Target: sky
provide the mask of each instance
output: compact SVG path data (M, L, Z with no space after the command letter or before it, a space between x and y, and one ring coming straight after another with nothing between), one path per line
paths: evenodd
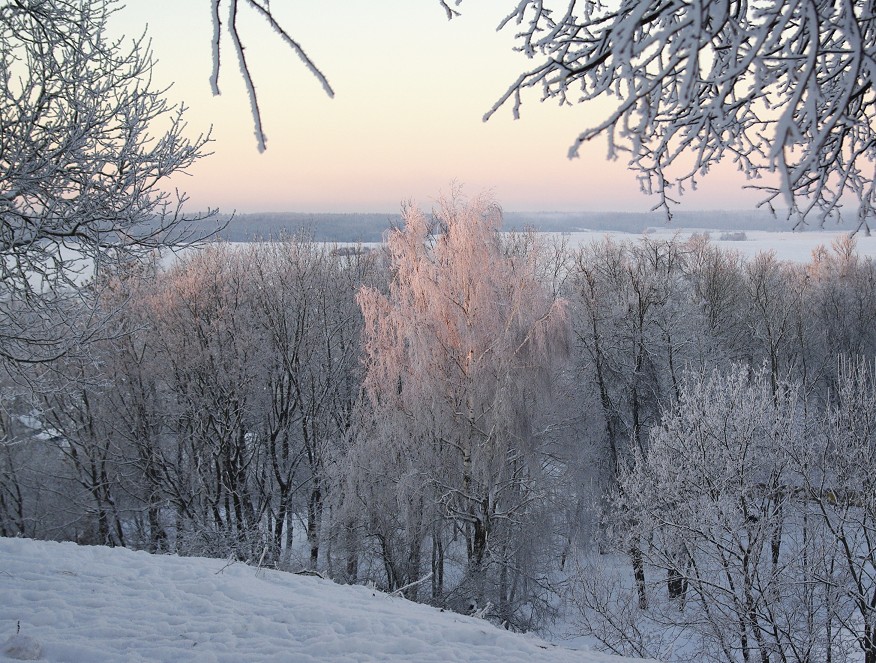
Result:
M534 94L524 101L521 119L514 121L510 107L503 108L486 124L481 118L521 72L533 63L513 50L513 30L495 31L510 2L462 2L462 15L449 22L437 0L319 0L275 0L272 9L326 75L336 94L331 100L297 58L263 22L248 14L239 21L260 102L268 141L266 153L258 153L247 99L233 49L224 42L219 98L210 91L212 25L209 0L130 0L114 19L112 30L134 37L147 26L156 58L155 85L173 85L166 95L173 101L186 103L192 134L212 129L211 155L169 184L189 194L189 210L217 207L223 212L397 212L403 201L414 200L427 205L457 182L470 194L488 190L505 209L516 211L647 211L658 201L639 192L635 176L622 161L607 161L604 141L585 146L579 159L569 160L566 152L576 136L599 120L599 108L540 103ZM756 195L742 189L744 181L729 168L713 172L694 193L685 196L680 210L754 208Z

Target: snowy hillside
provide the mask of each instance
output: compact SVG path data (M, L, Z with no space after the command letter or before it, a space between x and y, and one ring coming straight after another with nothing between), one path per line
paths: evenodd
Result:
M626 660L601 654L563 649L531 637L509 633L478 619L441 611L361 587L340 586L328 581L227 563L221 560L159 556L122 549L0 538L0 660L40 657L44 661L84 662L195 661L211 662L312 661L459 661L607 663Z

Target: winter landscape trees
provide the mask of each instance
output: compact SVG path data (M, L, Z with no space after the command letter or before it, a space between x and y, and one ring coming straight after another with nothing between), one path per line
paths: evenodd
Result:
M648 449L624 475L609 522L617 542L628 548L630 539L649 542L641 548L646 566L660 575L651 584L650 603L641 610L608 600L612 592L623 592L613 578L586 579L581 611L586 623L616 651L643 654L674 651L673 660L708 660L746 661L873 660L873 546L868 522L872 515L867 482L872 470L872 430L869 425L873 365L866 360L840 361L837 389L822 408L809 401L799 381L781 380L776 390L766 366L689 374L674 405L651 432Z
M5 360L0 398L0 533L229 558L360 582L452 609L475 612L515 630L538 627L565 605L578 607L577 627L616 652L671 659L741 661L876 660L873 443L876 266L856 255L852 239L817 251L808 265L783 263L768 253L749 260L716 248L706 237L608 241L571 248L532 233L502 234L500 206L486 196L467 200L455 190L429 213L411 203L382 247L331 247L298 234L247 245L213 244L169 259L150 252L188 237L182 201L160 192L163 179L198 160L208 138L185 139L183 116L148 89L149 57L141 43L107 42L102 33L112 6L91 0L81 3L14 2L0 6L3 78L0 159L0 355ZM869 13L854 2L846 13L830 6L662 3L658 8L631 2L552 13L539 3L522 2L508 20L520 19L525 52L546 54L548 63L520 78L507 99L534 85L549 97L619 95L621 105L588 138L605 132L645 175L646 185L666 199L670 168L686 149L699 156L679 180L686 185L723 157L735 157L750 176L779 172L767 199L786 194L793 214L813 207L828 216L845 190L858 196L862 226L871 215L872 189L865 169L872 158ZM242 46L232 23L235 48L248 78ZM246 3L272 21L265 5Z
M717 248L705 238L608 240L579 247L546 244L543 237L499 233L499 208L487 198L450 197L430 215L411 205L383 249L335 248L296 237L248 245L214 245L173 261L105 274L98 306L117 311L115 334L94 344L89 359L76 353L28 373L36 398L22 386L6 392L0 525L4 533L233 558L281 568L310 569L347 582L366 582L450 609L474 610L516 629L542 625L566 602L578 607L577 626L616 652L680 660L846 660L873 655L873 552L871 548L872 401L872 262L858 258L848 240L817 251L809 264L783 263L768 255L746 260Z

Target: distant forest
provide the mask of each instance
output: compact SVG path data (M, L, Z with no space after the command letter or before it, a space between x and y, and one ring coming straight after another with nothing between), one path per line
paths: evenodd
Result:
M242 242L293 234L303 231L315 240L335 242L380 242L386 229L401 225L401 213L289 213L258 213L227 215L222 220L228 223L221 236L228 241ZM613 212L504 212L503 230L519 230L530 229L546 232L572 232L586 230L607 230L640 233L649 227L668 225L663 212L641 213ZM720 230L792 230L790 223L765 211L746 210L742 211L687 211L674 213L670 225L682 228L706 228Z

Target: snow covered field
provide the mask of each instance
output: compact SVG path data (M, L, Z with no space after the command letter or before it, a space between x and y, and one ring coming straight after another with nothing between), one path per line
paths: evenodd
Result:
M821 244L829 250L836 239L847 235L848 231L830 230L809 230L802 232L747 231L739 235L746 239L738 240L721 239L722 235L732 236L735 231L681 228L660 226L651 229L647 236L652 239L670 239L676 235L681 239L687 239L694 233L709 233L711 243L724 249L736 251L746 258L751 258L760 253L772 250L780 260L802 263L810 262L812 250ZM586 243L600 241L605 237L610 237L616 241L635 241L643 236L623 232L587 231L570 233L567 237L569 245L573 247ZM858 233L856 240L858 254L862 257L876 258L876 236L868 237Z
M150 555L144 552L0 537L0 661L38 656L39 660L70 663L172 661L247 663L356 661L455 662L609 663L630 660L591 652L566 650L530 636L509 633L479 619L441 611L359 586L339 586L329 581L228 563L222 560Z

